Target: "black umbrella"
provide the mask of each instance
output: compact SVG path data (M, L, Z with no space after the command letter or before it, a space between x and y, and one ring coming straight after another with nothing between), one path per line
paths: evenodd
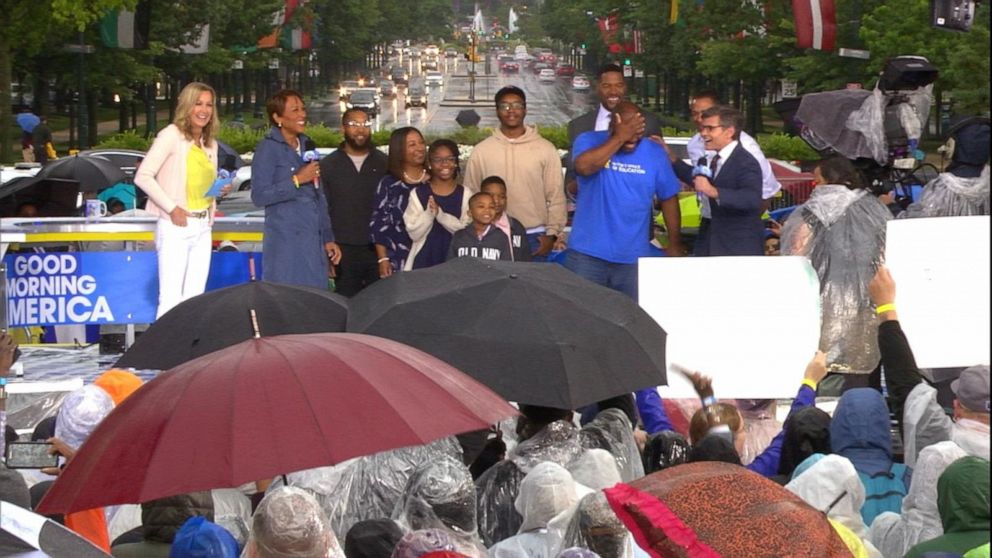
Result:
M219 168L233 172L237 169L245 165L243 160L238 152L233 147L226 143L216 139L218 146L218 164Z
M470 127L477 126L481 120L480 115L474 110L470 109L460 110L455 119L461 127Z
M81 558L94 558L110 556L82 536L45 517L26 509L2 500L0 504L0 517L5 518L4 525L0 529L0 556L14 556L18 558L42 558L52 556L71 556Z
M0 215L9 216L15 216L18 207L25 203L33 203L38 209L41 217L75 216L77 199L79 191L79 182L72 180L38 178L34 177L19 177L11 180L0 186Z
M117 367L165 370L201 356L254 337L256 332L266 336L326 332L343 332L345 328L348 302L346 298L324 290L257 281L247 283L208 292L183 302L169 311L148 328L125 353L117 363Z
M348 330L389 338L411 345L454 365L512 402L570 409L639 389L666 383L665 331L629 297L580 278L559 265L532 263L488 262L472 258L461 258L428 269L402 273L374 283L349 301Z
M56 159L46 164L36 176L37 179L52 179L73 180L79 182L81 192L95 192L111 186L126 179L126 175L122 169L107 159L97 155L75 155L75 156Z

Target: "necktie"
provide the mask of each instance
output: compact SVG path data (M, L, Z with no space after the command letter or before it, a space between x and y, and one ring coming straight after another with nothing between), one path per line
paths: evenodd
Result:
M711 160L709 164L709 167L712 172L713 176L715 177L717 173L719 165L720 155L718 152Z

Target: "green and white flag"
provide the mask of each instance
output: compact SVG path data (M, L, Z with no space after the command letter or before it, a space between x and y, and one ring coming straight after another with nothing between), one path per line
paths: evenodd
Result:
M119 10L111 10L101 21L100 27L101 37L104 45L110 48L137 49L147 49L150 24L149 2L139 2L135 12Z

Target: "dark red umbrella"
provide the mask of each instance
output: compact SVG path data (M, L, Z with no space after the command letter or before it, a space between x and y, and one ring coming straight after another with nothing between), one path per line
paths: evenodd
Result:
M449 435L484 428L517 412L486 387L447 364L416 349L386 339L357 334L319 333L255 338L182 364L152 379L114 410L95 430L40 503L39 513L62 513L116 504L140 502L167 496L220 487L230 487L299 470L334 464L350 458L427 442Z

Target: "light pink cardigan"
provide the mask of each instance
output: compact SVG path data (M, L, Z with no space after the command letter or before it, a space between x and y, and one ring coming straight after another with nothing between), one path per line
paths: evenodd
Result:
M166 217L177 206L187 208L187 183L186 162L189 150L195 144L186 138L175 124L171 124L158 133L156 138L137 171L134 180L135 184L147 194L151 203L147 204L146 210L160 217ZM208 158L216 169L218 162L217 144L215 140L211 146L205 148ZM215 201L211 207L211 222L216 208Z

